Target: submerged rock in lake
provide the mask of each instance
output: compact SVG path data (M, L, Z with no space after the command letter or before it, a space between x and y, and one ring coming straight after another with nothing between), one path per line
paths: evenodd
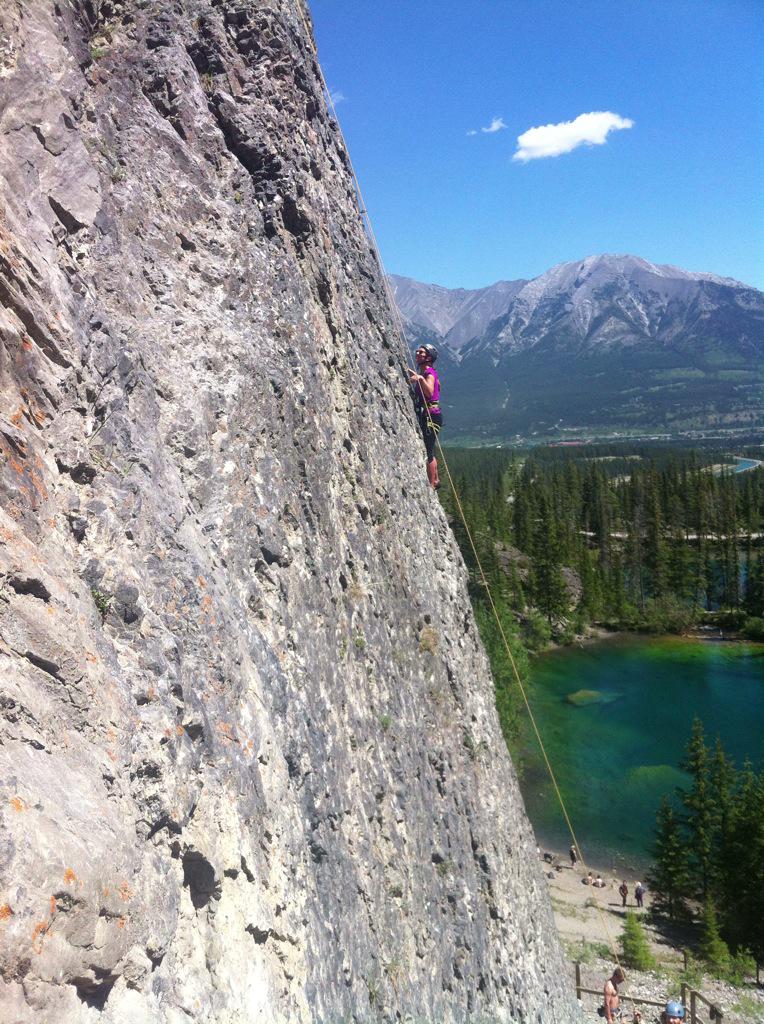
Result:
M677 786L686 786L688 781L688 775L678 768L670 765L662 764L658 765L646 765L633 768L629 771L626 780L627 784L636 786L645 789L649 788L654 789L661 795L671 793Z
M577 707L583 707L595 704L608 704L618 699L619 694L609 691L602 691L590 689L580 689L564 697L565 702Z

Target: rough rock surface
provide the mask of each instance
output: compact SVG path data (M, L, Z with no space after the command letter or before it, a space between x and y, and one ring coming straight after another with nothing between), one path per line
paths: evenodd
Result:
M532 838L494 714L490 676L470 613L462 564L436 499L429 492L380 276L360 221L343 144L325 108L306 14L295 0L3 0L0 13L0 1002L3 1022L144 1022L576 1021Z

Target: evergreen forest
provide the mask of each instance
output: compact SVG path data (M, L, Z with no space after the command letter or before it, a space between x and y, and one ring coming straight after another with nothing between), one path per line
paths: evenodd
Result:
M568 644L592 627L653 632L692 632L702 627L764 641L764 467L736 474L729 456L719 449L608 445L510 451L494 449L447 449L446 454L452 483L443 487L440 496L468 567L473 608L492 665L500 720L510 748L516 740L521 701L502 633L523 681L527 680L529 655L553 643ZM700 915L702 958L716 972L730 977L745 959L764 960L764 777L749 763L736 768L718 742L712 750L707 744L702 723L696 722L682 763L691 783L663 802L657 817L654 865L650 879L656 913L674 920ZM743 452L758 460L759 448Z
M449 485L440 493L472 577L473 596L478 606L486 600L477 568L478 556L492 592L511 613L524 646L539 651L551 641L566 643L592 626L659 632L683 632L702 622L743 630L753 639L764 636L764 559L759 558L764 527L764 468L736 474L721 452L711 449L682 449L591 445L572 449L550 447L519 454L500 450L449 449L446 453L457 496ZM469 525L475 552L463 526L457 499Z
M693 906L700 909L700 955L711 971L722 976L750 972L744 961L750 957L758 964L764 963L764 771L756 772L750 761L738 769L728 757L718 738L713 748L707 743L702 722L695 720L682 765L689 776L689 787L678 789L678 803L665 798L658 813L653 867L647 882L653 893L653 912L675 921L689 918Z

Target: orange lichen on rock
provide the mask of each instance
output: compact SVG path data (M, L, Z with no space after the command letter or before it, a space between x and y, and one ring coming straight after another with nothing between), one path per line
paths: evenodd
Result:
M78 878L72 868L66 868L64 875L64 880L66 884L74 884L78 882Z
M33 930L31 944L33 949L38 955L42 953L44 940L51 926L50 922L38 922L38 923Z
M123 881L119 887L119 891L120 897L123 902L127 902L133 898L134 893L127 881Z
M117 919L117 924L120 929L124 929L126 925L126 919L123 915Z
M57 909L56 898L54 895L50 895L50 913L51 917L54 917Z
M15 811L19 813L24 812L27 808L25 803L19 796L15 796L10 799L10 805Z
M0 921L6 920L13 916L14 916L14 912L10 906L11 905L7 904L0 905Z

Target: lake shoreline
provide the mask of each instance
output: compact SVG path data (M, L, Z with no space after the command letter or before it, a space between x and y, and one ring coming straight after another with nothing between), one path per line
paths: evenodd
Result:
M532 660L530 694L533 711L584 855L593 868L611 874L643 874L650 862L655 817L663 797L688 784L680 765L695 714L707 723L708 729L719 733L730 756L739 764L760 750L760 730L764 722L764 646L748 641L732 643L709 642L703 637L671 635L660 637L608 631L574 647L560 648ZM554 851L566 865L569 837L533 731L524 721L514 755L522 761L520 785L541 849ZM744 716L734 709L745 708Z
M555 870L554 864L561 864L563 873L572 870L582 877L590 870L595 876L599 873L606 883L612 878L617 878L619 885L625 876L644 882L644 877L648 870L647 865L638 863L638 859L627 854L617 853L610 858L595 854L590 857L586 855L586 846L579 853L579 858L576 867L572 869L568 849L561 849L559 843L546 844L539 842L541 864L545 871ZM544 858L545 854L552 856L553 862L549 865ZM586 897L588 888L581 883L581 887ZM614 863L614 859L622 858L623 863Z
M569 651L629 638L646 640L666 638L671 638L702 642L708 644L745 644L755 646L764 646L763 642L745 637L740 631L731 629L725 632L716 626L698 626L684 632L678 633L670 631L658 632L650 632L622 627L612 629L598 625L589 625L586 633L576 635L567 643L552 641L542 650L530 653L531 660L559 651ZM722 635L713 635L712 631L715 631Z

